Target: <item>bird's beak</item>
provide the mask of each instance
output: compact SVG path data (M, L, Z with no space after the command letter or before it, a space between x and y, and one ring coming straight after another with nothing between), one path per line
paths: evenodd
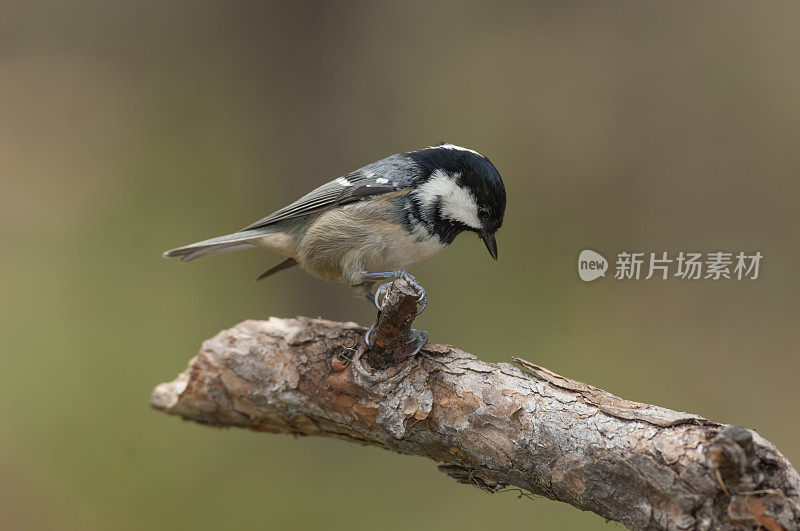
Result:
M494 260L498 260L498 255L496 239L494 233L482 232L481 231L480 236L485 244L487 249Z

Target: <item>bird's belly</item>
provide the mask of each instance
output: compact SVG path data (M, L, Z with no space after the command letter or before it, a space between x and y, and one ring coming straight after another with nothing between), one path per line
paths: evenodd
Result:
M345 208L324 213L311 223L298 249L297 260L301 267L313 275L326 280L342 280L352 285L362 282L364 272L379 272L409 268L430 258L445 247L436 237L430 238L426 233L417 237L409 232L399 223L383 218L374 212L370 212L366 207L374 208L378 200L372 200L359 210L352 208Z
M408 269L433 257L445 247L437 238L427 238L419 240L409 233L403 227L399 227L383 239L372 253L368 253L369 258L366 262L366 269L371 272L377 272Z

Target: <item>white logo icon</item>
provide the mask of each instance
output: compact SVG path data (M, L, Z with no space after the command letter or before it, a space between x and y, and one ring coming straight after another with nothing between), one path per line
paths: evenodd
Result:
M605 273L608 268L608 262L603 256L596 252L591 250L584 250L580 252L578 259L578 273L582 281L590 282L600 277L605 277Z

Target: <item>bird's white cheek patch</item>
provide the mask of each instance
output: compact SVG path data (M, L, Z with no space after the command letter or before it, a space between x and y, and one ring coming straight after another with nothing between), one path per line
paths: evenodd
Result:
M442 170L435 170L430 179L421 185L418 190L418 195L425 206L430 208L441 197L441 216L447 219L460 222L474 229L481 229L481 224L478 214L478 208L475 198L469 190L458 186L456 181L458 175L451 176Z
M478 208L475 199L470 192L459 188L459 192L448 196L443 196L442 209L441 215L445 218L460 222L472 228L477 229L481 229L481 223L478 214Z

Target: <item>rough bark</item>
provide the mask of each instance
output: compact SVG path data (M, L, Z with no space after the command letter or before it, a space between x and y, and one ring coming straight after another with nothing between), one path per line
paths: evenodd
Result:
M517 365L483 362L451 345L429 345L415 356L409 356L403 341L416 309L414 289L401 279L389 290L374 330L371 352L363 346L364 329L358 325L306 318L246 321L207 340L184 372L173 381L159 385L150 396L153 408L205 424L242 427L263 432L329 436L409 454L423 455L443 464L438 468L457 480L493 493L510 486L584 509L634 529L800 529L800 476L778 450L752 430L713 422L698 416L622 399L602 390L565 377L515 357Z

